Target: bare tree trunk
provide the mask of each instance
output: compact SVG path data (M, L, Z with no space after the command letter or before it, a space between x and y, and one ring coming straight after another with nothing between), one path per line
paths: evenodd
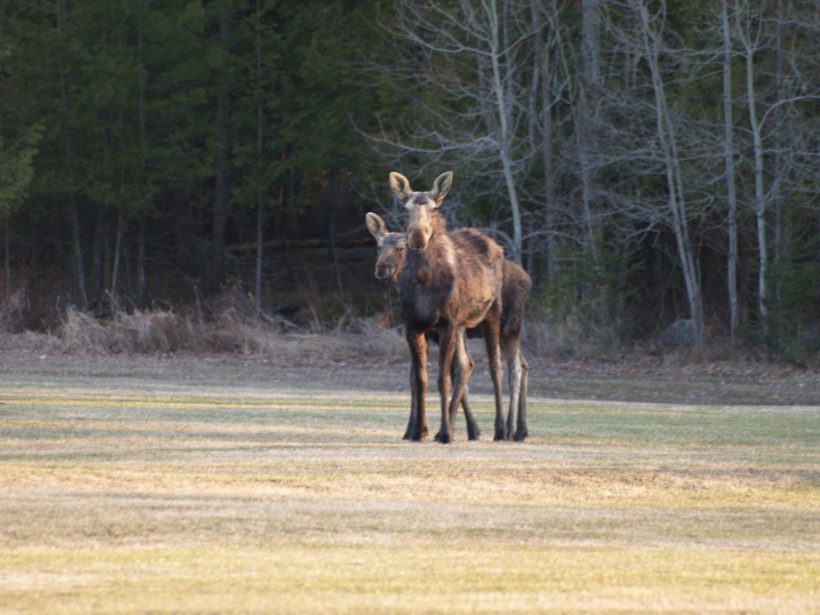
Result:
M540 81L540 100L542 111L541 154L542 158L545 216L547 233L554 231L556 226L553 145L553 133L552 88L554 76L551 71L551 55L550 48L539 33L536 37L537 44L536 51L536 60L541 70ZM546 249L547 257L547 280L554 274L557 257L557 240L552 236L548 236ZM541 0L533 0L534 12L540 14ZM554 13L555 9L554 1L551 6L553 13L553 22L557 24L557 17Z
M217 114L218 136L216 168L216 180L212 239L213 243L213 257L211 283L212 289L217 289L222 280L225 260L225 231L229 196L228 175L228 127L229 105L229 78L228 69L230 8L227 4L220 10L219 23L219 31L222 57L219 73L219 93L217 101Z
M263 208L260 203L257 209L256 240L257 245L256 250L255 278L254 293L254 297L255 314L258 319L262 311L262 290L263 268L264 250L263 246L264 238L264 217Z
M142 214L139 219L138 242L137 265L137 277L136 300L136 305L139 310L145 310L146 288L146 254L145 243L146 225L145 214Z
M773 259L781 275L787 274L790 236L787 218L784 211L784 184L787 180L788 173L783 155L786 145L784 106L779 104L775 111L773 170L774 181L771 191L771 206L773 210L774 238L773 236L774 250ZM787 17L787 10L784 0L779 0L777 4L777 18L775 28L776 82L777 102L787 100L785 72L784 29L783 25ZM777 307L782 307L781 285L778 278L774 278L772 287L773 302ZM782 329L777 333L782 336Z
M85 310L88 306L88 302L85 285L85 276L81 243L81 237L79 216L75 198L72 193L70 210L70 214L72 233L72 242L79 298L81 310Z
M762 336L768 340L769 335L768 316L768 290L767 281L768 267L766 213L766 204L764 192L763 173L763 153L761 129L756 110L756 98L754 82L754 44L750 39L749 33L744 33L742 38L745 51L745 62L746 92L749 122L753 140L754 166L754 194L756 230L758 249L758 309Z
M531 0L530 9L533 30L537 33L534 37L534 51L532 55L532 61L530 81L527 97L527 122L528 142L533 151L537 151L540 131L538 126L542 115L538 112L541 95L541 77L544 73L542 64L543 58L543 40L541 34L543 18L539 3ZM521 260L527 270L534 276L535 257L536 247L533 233L534 223L531 215L525 222L527 242Z
M10 254L11 256L10 244L11 240L10 233L11 222L9 217L6 221L5 225L4 250L4 269L5 273L4 286L6 297L10 296L12 292L12 280L11 275Z
M122 203L125 199L126 170L126 165L121 162L120 171L120 198L121 202L117 208L117 214L116 229L112 261L110 271L110 280L108 296L110 311L115 312L120 309L120 304L118 294L119 270L120 266L120 256L123 249L123 240L125 217ZM119 125L121 132L125 135L125 103L119 109ZM142 40L141 36L142 26L138 25L139 34L138 45L139 59L140 65L142 58ZM123 46L123 36L122 31L118 39L118 49L121 50ZM127 10L127 2L123 0L122 5L123 15Z
M513 219L513 260L520 263L522 247L522 227L519 203L512 165L511 152L511 144L512 138L510 122L511 111L507 99L501 72L501 59L499 14L495 0L489 0L488 13L491 34L489 51L492 69L492 86L500 132L499 137L499 155Z
M103 243L102 248L102 269L100 275L100 308L104 303L105 297L108 292L109 288L108 284L111 278L111 266L112 262L111 241L111 212L106 212L106 217L105 232L102 238Z
M146 73L143 55L144 36L143 27L143 14L144 6L140 0L140 16L138 22L138 57L140 72L138 98L138 110L140 157L143 187L146 188L146 160L147 156L146 149L146 130L145 107ZM145 222L146 214L145 209L147 204L143 202L143 207L139 217L136 297L136 305L139 310L144 310L145 306L146 279L145 264Z
M103 261L104 239L107 232L105 221L105 211L102 206L98 206L95 218L93 248L91 262L91 269L89 283L90 291L92 295L92 301L98 304L100 295L104 288L103 273Z
M727 276L727 286L730 316L730 336L731 344L735 346L738 324L737 273L738 250L737 237L737 205L734 164L733 123L731 81L731 64L732 48L727 9L728 0L721 0L720 14L723 40L723 75L724 155L727 190L728 212L727 229L728 239Z
M328 254L333 264L337 285L337 290L340 296L344 293L344 286L341 275L341 269L338 256L338 252L336 243L337 227L337 217L338 205L334 196L330 197L328 224Z
M69 214L72 231L72 243L77 291L81 310L87 309L88 303L85 285L85 276L81 240L80 224L74 187L73 155L68 113L68 89L65 65L61 65L60 72L62 127L65 140L65 156L69 182ZM57 10L57 24L58 36L62 41L64 34L63 22L65 9L63 0L57 0L56 4Z
M261 8L259 0L255 1L255 10L256 42L257 102L257 204L256 238L257 242L254 293L255 316L259 318L261 314L263 262L263 222L264 216L263 211L264 203L263 180L264 131L263 124L263 101L261 88L262 68L261 41Z
M693 325L695 343L700 348L703 344L703 312L701 290L688 228L688 222L675 134L668 108L659 62L660 51L657 39L649 20L648 9L642 0L638 0L638 7L642 23L643 38L647 60L649 64L655 98L657 135L665 161L668 193L668 203L687 295L691 320Z
M129 253L129 242L124 235L122 245L124 270L127 295L130 297L134 297L133 286L133 274L131 264L131 259Z
M118 215L116 236L114 250L112 269L111 273L110 294L111 308L113 312L119 309L118 290L118 283L120 256L122 249L124 228L124 216L121 210Z
M594 265L598 263L598 250L593 218L594 178L594 170L592 160L593 153L596 147L598 120L593 101L599 88L600 70L600 48L598 39L600 28L600 0L582 0L582 74L579 91L580 96L575 131L580 165L582 202L582 214L586 235L585 251L592 257Z

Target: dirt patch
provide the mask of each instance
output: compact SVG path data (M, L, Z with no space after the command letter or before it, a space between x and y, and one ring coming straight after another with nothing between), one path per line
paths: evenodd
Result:
M184 387L207 387L214 384L298 392L307 388L317 391L408 392L408 364L402 357L373 354L362 356L350 351L358 345L348 337L329 354L316 353L317 342L310 345L311 353L300 354L296 343L289 345L287 352L251 355L194 355L181 353L154 355L74 355L50 352L46 349L0 346L0 382L21 384L34 382L61 387L67 382L112 382L127 387L131 381L145 387L146 382L171 383ZM646 359L607 363L600 362L558 361L530 357L530 395L561 399L581 399L659 403L805 405L820 405L820 372L810 368L803 369L752 362L690 363L677 365ZM489 395L492 391L481 342L471 341L471 353L478 364L470 383L472 394ZM430 356L431 382L435 382L437 360L434 348ZM430 390L431 399L437 403L435 385Z

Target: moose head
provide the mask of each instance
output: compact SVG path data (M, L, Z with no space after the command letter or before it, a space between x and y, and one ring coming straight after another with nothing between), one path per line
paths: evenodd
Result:
M382 280L390 279L396 284L403 263L407 243L404 233L389 232L383 218L370 211L366 216L366 226L377 242L377 258L375 272L375 278Z
M406 230L408 244L413 250L424 251L436 230L436 222L439 215L437 211L452 185L453 173L449 171L442 174L435 180L431 189L424 192L417 192L412 190L409 180L403 175L397 172L391 172L389 176L391 189L398 200L402 202L408 213Z

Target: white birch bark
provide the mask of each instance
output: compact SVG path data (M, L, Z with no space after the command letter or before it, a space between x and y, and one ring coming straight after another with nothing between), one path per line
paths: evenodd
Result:
M511 112L510 105L506 96L501 74L500 57L504 52L501 48L499 38L499 14L495 0L488 0L486 7L486 13L490 27L489 50L492 69L492 82L499 128L499 153L512 216L513 228L513 254L509 255L517 262L521 262L522 240L522 231L520 207L512 166L511 153L511 145L512 139L510 121Z
M642 0L637 0L637 8L640 15L645 56L649 65L655 101L656 131L662 154L664 158L668 195L668 204L672 229L675 236L678 255L683 275L694 333L694 340L697 346L702 346L704 329L701 288L688 227L687 210L674 128L669 111L659 63L660 53L658 35L653 31L647 7Z
M743 13L748 10L748 6L736 7L737 31L744 52L746 99L750 131L752 135L754 168L754 204L756 235L758 250L758 314L762 335L767 339L769 335L768 310L768 262L766 214L766 198L764 192L764 170L761 126L756 107L756 94L754 80L754 57L758 42L751 31L750 19L743 19Z
M724 154L728 209L727 216L728 249L727 264L727 288L730 316L730 341L733 346L736 341L738 322L737 275L738 246L737 241L737 204L734 163L733 119L731 81L731 70L732 46L727 7L728 0L721 0L720 13L723 48L723 114L724 136Z

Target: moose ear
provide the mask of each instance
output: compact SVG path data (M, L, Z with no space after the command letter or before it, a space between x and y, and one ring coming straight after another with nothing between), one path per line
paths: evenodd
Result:
M453 171L449 171L442 174L434 181L432 189L430 191L431 196L435 201L439 206L452 186L453 176Z
M399 200L404 201L409 197L412 191L409 180L403 175L397 172L391 172L389 175L390 186L394 194Z
M378 241L379 243L388 232L386 225L382 218L378 215L372 212L368 212L366 215L366 226L373 237Z

